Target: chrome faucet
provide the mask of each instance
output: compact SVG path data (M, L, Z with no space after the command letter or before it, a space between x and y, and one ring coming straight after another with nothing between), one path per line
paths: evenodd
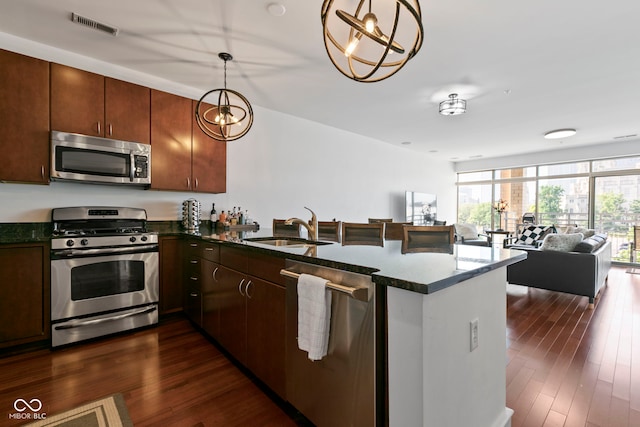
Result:
M312 210L307 207L303 207L312 213L312 217L308 223L301 219L297 218L290 218L285 221L285 225L291 225L295 223L300 224L306 228L308 232L308 237L310 240L317 241L318 239L318 234L317 219L316 215Z

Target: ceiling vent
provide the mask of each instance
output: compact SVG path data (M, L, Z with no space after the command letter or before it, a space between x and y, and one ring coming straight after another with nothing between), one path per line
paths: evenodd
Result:
M628 135L616 136L612 139L621 139L630 138L638 136L637 134L630 134Z
M72 13L71 18L72 22L89 27L96 30L102 31L109 34L113 36L117 36L119 29L99 22L89 18L85 17Z

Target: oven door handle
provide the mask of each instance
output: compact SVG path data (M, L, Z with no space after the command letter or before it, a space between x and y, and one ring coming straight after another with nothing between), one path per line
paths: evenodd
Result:
M148 245L142 245L129 247L107 248L85 249L67 249L52 251L52 255L57 256L64 256L68 257L82 255L100 255L119 254L143 252L154 252L158 250L158 245L152 244Z
M121 320L130 317L151 313L157 310L157 306L155 305L148 307L143 307L142 309L110 317L106 317L97 319L87 320L81 320L69 322L62 325L55 326L54 329L59 330L63 330L77 328L81 327L86 326L94 325L107 322Z
M135 156L133 151L130 151L130 169L129 178L131 182L133 182L135 177L135 172L136 168L135 161Z

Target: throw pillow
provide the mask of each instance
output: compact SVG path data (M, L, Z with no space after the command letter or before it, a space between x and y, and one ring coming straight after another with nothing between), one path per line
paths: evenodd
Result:
M552 226L532 225L525 228L514 244L518 244L533 245L536 241L541 240L545 236L556 229Z
M570 234L550 234L545 237L539 250L546 251L552 251L569 252L573 250L584 238L583 234L579 233L574 233Z
M471 224L459 224L454 224L456 234L467 240L474 240L479 238L478 232L475 225Z
M573 250L574 252L587 253L591 253L596 251L606 243L607 238L606 234L595 234L593 237L586 238L579 243Z
M595 234L595 229L589 229L584 227L570 226L567 229L566 233L568 234L581 233L584 235L584 238L588 238L594 236Z

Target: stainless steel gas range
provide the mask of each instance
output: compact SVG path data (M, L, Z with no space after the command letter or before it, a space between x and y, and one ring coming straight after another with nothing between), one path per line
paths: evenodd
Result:
M159 272L158 235L146 231L147 212L143 209L120 207L69 207L52 209L52 218L54 230L51 245L51 322L53 347L158 323Z

